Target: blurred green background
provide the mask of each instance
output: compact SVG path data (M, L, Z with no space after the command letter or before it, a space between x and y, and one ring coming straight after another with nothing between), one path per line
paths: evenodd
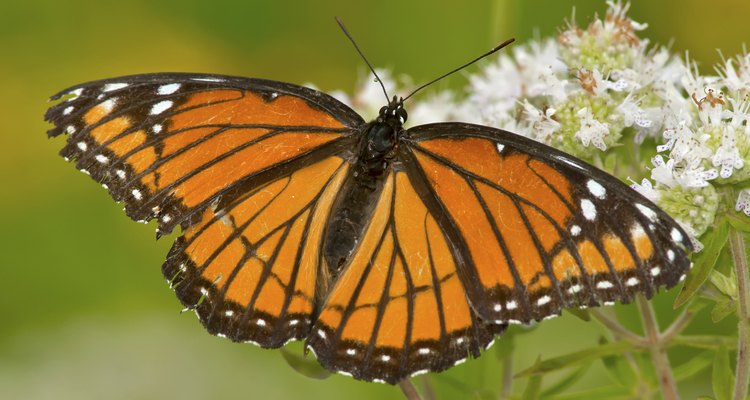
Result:
M359 382L338 375L321 382L296 374L277 352L232 343L206 334L192 313L180 314L180 305L161 276L160 266L175 235L154 241L154 227L133 223L98 185L56 156L64 139L48 140L44 132L50 127L42 120L48 96L65 87L84 81L129 74L164 71L212 72L265 78L302 84L312 82L324 90L351 89L365 67L334 22L333 15L341 16L371 61L424 82L512 36L521 40L555 34L576 6L576 19L583 24L607 7L600 1L489 1L459 2L382 0L363 2L346 1L283 2L255 1L44 1L0 2L0 113L2 145L0 161L0 265L3 273L0 294L0 399L135 399L360 398L400 398L399 388ZM750 36L750 2L685 0L635 3L629 15L650 26L642 35L681 54L688 50L707 73L719 58L715 48L733 56ZM568 315L541 324L515 340L515 369L527 368L540 355L546 358L594 345L604 330ZM479 397L500 389L499 361L491 354L431 378L442 398ZM696 379L679 384L686 398L710 392L710 367ZM733 321L715 325L703 314L687 333L734 332ZM664 326L669 322L674 293L660 294L655 301ZM593 387L609 380L601 368L593 367L576 387ZM617 306L617 312L629 326L639 326L635 307ZM466 82L459 74L443 85L460 88ZM671 354L675 364L688 359L693 353Z

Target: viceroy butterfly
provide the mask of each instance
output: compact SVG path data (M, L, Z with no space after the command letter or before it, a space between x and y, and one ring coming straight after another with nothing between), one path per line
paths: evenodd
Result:
M393 98L374 121L367 122L347 106L327 94L292 84L258 79L205 74L165 73L119 77L76 85L51 97L52 101L68 97L49 109L44 118L54 124L48 136L69 135L61 155L103 185L132 219L143 222L156 219L160 233L182 228L163 266L163 273L183 305L194 310L209 333L267 348L279 348L291 340L304 340L325 368L363 380L395 383L407 376L446 369L488 348L509 323L529 323L560 314L562 308L629 302L640 292L651 298L658 288L674 286L691 265L685 250L693 248L686 232L657 206L615 178L563 152L503 130L463 123L441 123L402 128L407 116L401 99Z

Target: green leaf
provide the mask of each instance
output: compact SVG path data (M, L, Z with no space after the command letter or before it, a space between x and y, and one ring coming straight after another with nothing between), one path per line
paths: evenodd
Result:
M708 238L705 247L693 260L694 265L687 277L683 286L673 305L674 308L678 308L684 304L697 293L698 289L704 284L714 267L719 256L727 241L729 232L729 224L722 218L715 227L707 232L704 237Z
M630 365L626 362L624 357L617 355L606 355L602 357L602 361L608 373L613 380L625 387L633 387L636 381L636 376ZM599 343L607 343L606 339L602 338Z
M733 299L737 299L738 292L737 289L737 283L736 275L733 268L730 271L730 276L727 276L715 270L711 273L709 277L710 281L719 291Z
M581 379L591 364L587 364L567 375L544 390L541 397L545 399L552 395L560 393L566 390Z
M673 368L673 375L676 381L682 381L692 377L710 366L714 360L714 351L705 351L691 358L687 361Z
M566 311L582 320L587 322L591 321L591 317L588 309L574 308L568 308L564 310Z
M731 398L733 385L733 374L730 366L729 353L726 347L721 345L715 355L712 376L712 383L714 395L715 395L717 400L728 400Z
M728 297L726 297L716 302L714 306L711 311L711 316L712 322L717 323L735 312L736 308L736 304L734 300Z
M529 379L522 395L522 400L536 400L540 398L542 381L543 375L532 375ZM541 357L540 355L534 365L534 367L539 365L541 361Z
M748 233L750 230L750 218L743 214L734 212L726 214L726 218L730 225L739 231Z
M325 369L313 358L308 358L285 348L281 348L280 351L286 362L297 372L304 376L315 379L327 379L332 373Z
M603 399L614 400L628 400L633 399L633 395L628 388L625 388L621 386L609 386L605 387L601 387L569 393L544 397L545 400L599 400Z
M587 363L590 363L607 355L623 354L623 353L637 350L633 344L625 341L619 341L601 345L596 347L545 360L538 363L531 367L516 374L516 377L521 377L542 374Z
M669 343L669 347L680 346L684 346L703 349L716 350L721 346L725 346L729 349L736 349L737 339L729 336L713 335L678 335Z

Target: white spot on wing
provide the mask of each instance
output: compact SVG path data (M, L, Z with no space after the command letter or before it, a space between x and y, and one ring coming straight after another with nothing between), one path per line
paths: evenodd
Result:
M65 130L66 133L68 134L72 134L76 132L76 128L72 125L68 125Z
M551 299L548 295L544 295L537 300L537 304L538 306L542 306L550 302L551 300Z
M631 228L631 233L633 237L637 238L644 235L646 233L645 232L643 228L640 224L636 223L634 223L634 224Z
M578 236L581 232L581 230L580 226L576 225L572 225L570 228L570 233L574 236Z
M348 355L352 355L352 356L356 354L356 350L352 348L350 348L346 350L346 352Z
M389 362L391 358L389 355L382 355L381 358L382 361L385 362Z
M77 147L82 151L86 151L88 147L86 143L82 141L77 143Z
M67 93L67 95L72 95L75 96L70 98L66 101L71 101L75 100L82 94L83 88L79 88Z
M155 133L159 133L161 132L163 127L162 126L161 124L155 124L154 126L153 124L152 131Z
M578 284L573 284L568 290L569 293L574 294L580 292L581 288L582 287Z
M674 261L675 257L675 255L674 251L670 249L670 250L667 251L667 256L669 260L670 261Z
M133 189L131 192L133 196L136 200L141 200L143 196L139 189Z
M504 152L505 145L504 145L500 143L499 144L498 142L497 147L498 152L502 154L503 150Z
M582 200L581 201L581 207L584 218L591 221L595 220L596 218L597 213L596 208L592 202L588 199L584 199Z
M72 106L67 106L63 111L63 115L67 115L71 113L74 109L74 107Z
M502 305L499 303L498 303L494 305L494 311L498 312L502 310Z
M672 240L676 242L680 242L683 240L683 236L681 232L676 228L673 228L671 232L671 236Z
M207 77L200 78L196 77L197 78L192 78L190 79L194 81L213 82L223 82L224 80L219 78Z
M157 90L157 94L162 95L167 95L175 93L181 87L181 83L170 83L172 84L167 84L160 86Z
M173 102L169 100L165 100L160 102L153 105L150 112L151 115L156 115L160 114L170 108L173 104Z
M117 101L117 98L111 98L107 100L101 103L100 103L98 107L100 107L107 113L111 112L115 105Z
M626 285L630 287L631 287L635 286L639 284L639 280L635 277L631 277L626 281Z
M597 288L600 289L609 289L613 287L613 284L609 281L604 280L597 283Z
M506 307L508 310L512 310L516 308L517 306L516 302L514 301L510 301L506 303Z
M428 348L420 348L418 351L419 354L425 355L430 353L432 351Z
M100 163L106 163L109 161L108 157L105 156L101 154L97 154L95 157L96 160Z
M232 310L228 310L225 312L225 316L226 316L230 317L234 315L234 311Z
M130 85L126 83L108 83L110 84L105 84L103 88L102 89L103 92L109 92L121 89L126 87Z
M651 275L655 277L659 275L661 272L660 267L652 267L650 271Z
M587 183L587 187L590 193L596 197L600 199L604 199L606 192L605 188L600 184L592 179L590 179Z
M649 208L641 204L637 203L635 205L638 210L652 222L656 221L657 217L657 216L656 212Z
M322 339L326 339L327 336L326 335L325 331L321 330L323 329L318 329L317 333Z

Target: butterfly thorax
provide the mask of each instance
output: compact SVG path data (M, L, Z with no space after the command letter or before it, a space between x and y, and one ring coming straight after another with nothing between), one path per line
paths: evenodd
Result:
M326 230L324 249L324 254L331 277L335 278L347 263L363 235L383 187L398 145L399 138L403 131L402 123L407 119L402 103L394 97L387 107L383 107L378 118L365 126L360 136L358 153L353 161L341 190L337 195Z

